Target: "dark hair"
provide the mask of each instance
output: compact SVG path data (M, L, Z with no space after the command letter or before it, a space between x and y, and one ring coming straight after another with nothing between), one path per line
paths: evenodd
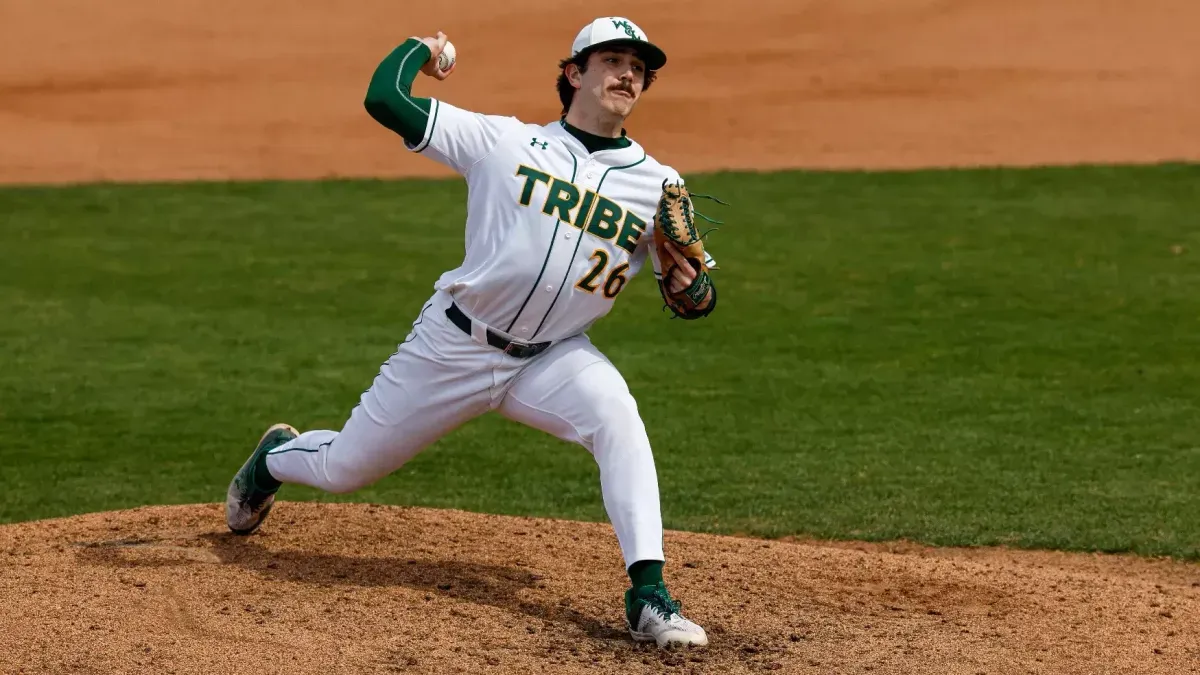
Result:
M588 58L597 49L590 49L581 52L575 56L561 60L559 64L559 73L556 85L558 94L562 107L562 116L566 115L572 102L576 89L570 82L565 74L565 68L572 63L577 66L581 73L586 73ZM644 78L643 92L648 90L657 77L657 71L646 69Z

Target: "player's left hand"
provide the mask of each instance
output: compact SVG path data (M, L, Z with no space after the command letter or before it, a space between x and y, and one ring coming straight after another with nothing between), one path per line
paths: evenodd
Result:
M691 285L696 276L696 272L683 254L673 244L666 244L665 248L674 260L675 264L672 269L670 278L668 280L668 290L672 293L676 293L681 291Z
M665 248L676 262L667 281L668 291L672 293L678 293L692 285L696 278L697 274L696 270L683 254L673 244L667 243ZM711 291L699 307L703 309L711 300Z
M691 319L705 316L715 304L716 293L707 266L708 256L704 249L703 235L696 231L691 193L679 178L672 184L668 178L663 180L662 190L654 219L653 238L657 267L661 272L660 289L667 307L677 316Z

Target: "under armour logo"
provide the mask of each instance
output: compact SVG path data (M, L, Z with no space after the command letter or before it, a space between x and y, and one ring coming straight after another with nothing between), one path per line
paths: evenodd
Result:
M626 35L635 40L642 40L642 39L628 22L623 20L619 21L614 19L612 22L615 29L622 29Z
M539 142L537 138L535 137L531 140L530 147L537 147L540 143L541 149L546 150L548 146L548 142Z

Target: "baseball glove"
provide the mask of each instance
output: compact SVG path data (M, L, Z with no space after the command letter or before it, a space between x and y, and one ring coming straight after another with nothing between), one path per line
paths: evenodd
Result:
M709 233L699 234L694 221L697 216L715 223L720 223L695 212L691 194L681 181L672 184L664 180L655 220L654 237L655 251L660 263L661 278L659 284L663 299L676 317L695 318L706 315L711 311L715 298L709 298L710 291L714 291L702 239ZM681 264L680 258L695 270L695 278L689 287L674 291L670 291L671 277L676 267ZM723 203L707 195L695 195Z

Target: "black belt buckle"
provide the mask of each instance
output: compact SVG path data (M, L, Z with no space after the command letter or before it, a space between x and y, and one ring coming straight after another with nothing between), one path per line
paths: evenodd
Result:
M537 355L546 350L553 343L549 342L533 343L521 343L509 340L491 330L486 331L488 344L515 358L529 358ZM453 302L446 310L446 316L467 335L472 335L472 325L470 319Z
M538 354L546 348L549 343L543 343L525 344L509 341L502 349L503 353L518 358L529 358Z

